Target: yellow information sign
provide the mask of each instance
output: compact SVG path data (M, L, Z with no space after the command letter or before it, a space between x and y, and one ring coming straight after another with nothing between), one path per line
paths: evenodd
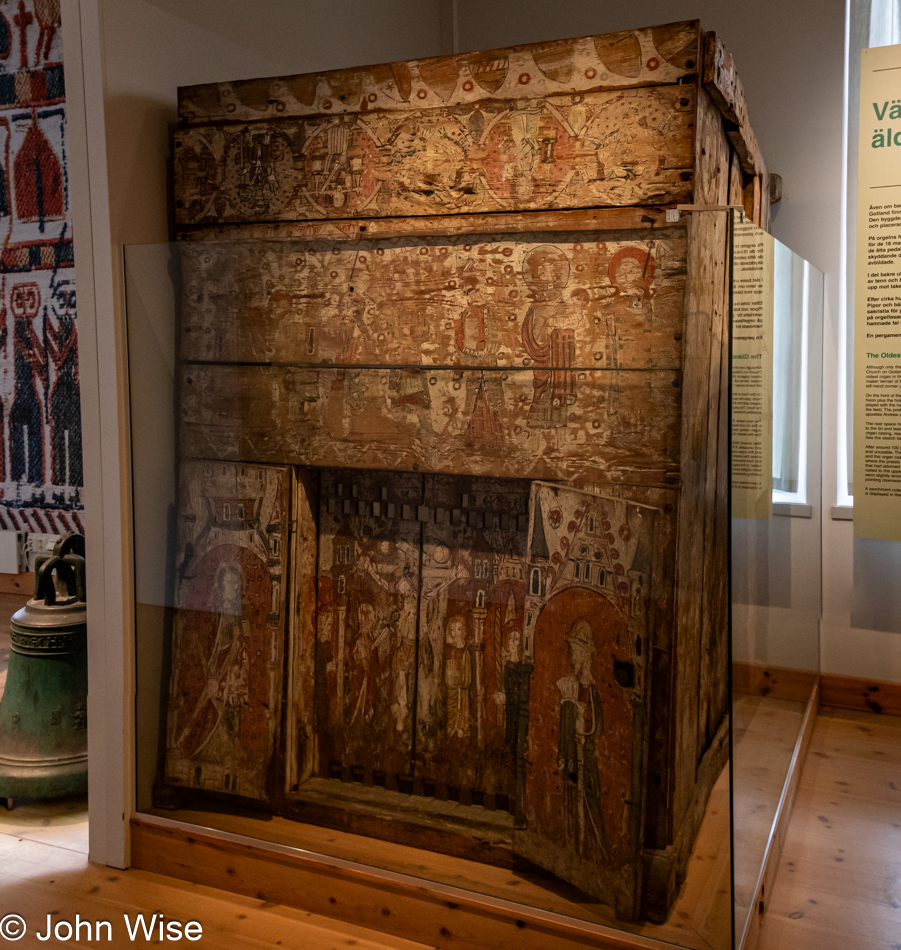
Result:
M737 518L769 519L772 511L773 367L774 276L774 238L743 218L734 224L732 300L732 466L732 515Z
M901 45L862 50L861 77L855 325L854 440L854 533L862 537L901 541Z

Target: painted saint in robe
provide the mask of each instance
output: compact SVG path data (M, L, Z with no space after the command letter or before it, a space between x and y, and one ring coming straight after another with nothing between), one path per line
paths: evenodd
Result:
M566 255L558 248L543 244L530 252L523 263L523 279L529 289L532 301L522 325L522 339L525 350L533 364L533 395L527 418L530 428L543 429L566 427L569 407L576 401L575 376L573 370L575 359L575 315L573 306L564 299L563 292L569 282L570 268Z
M557 767L565 783L565 813L567 824L567 838L574 843L579 854L585 853L586 841L593 839L597 847L604 853L604 833L601 809L597 740L604 729L600 696L591 668L595 650L594 635L588 620L579 618L564 637L567 644L570 672L556 683L560 696L560 719Z

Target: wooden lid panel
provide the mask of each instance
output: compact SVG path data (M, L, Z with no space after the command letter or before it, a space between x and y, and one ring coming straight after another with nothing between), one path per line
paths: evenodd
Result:
M335 115L389 110L398 111L459 105L484 99L517 100L570 92L593 92L605 89L674 83L697 73L699 66L699 21L691 20L642 29L440 57L280 77L218 82L179 88L179 117L184 124L201 124L219 121L254 121L266 118Z
M664 204L690 201L693 189L696 87L689 85L669 85L583 94L545 97L511 102L489 100L459 106L308 119L289 118L262 122L184 128L175 137L175 192L177 225L388 217Z

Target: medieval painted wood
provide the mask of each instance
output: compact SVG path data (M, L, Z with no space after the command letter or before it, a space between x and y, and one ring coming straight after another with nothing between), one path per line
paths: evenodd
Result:
M320 490L316 660L315 664L317 772L320 776L373 783L378 772L378 784L397 785L397 776L408 777L412 771L412 743L416 683L418 608L420 581L421 529L417 514L423 495L422 475L324 470L321 475Z
M523 828L515 833L515 851L585 890L613 903L624 916L632 916L637 902L643 807L643 769L647 691L646 671L656 511L625 501L540 483L532 486L522 663L531 673L527 696L528 722L522 807Z
M282 704L282 665L285 635L284 549L289 527L290 471L284 468L206 461L185 461L181 467L177 532L176 585L164 779L172 785L262 800L268 798L268 779L276 744Z
M556 351L576 369L671 369L680 365L687 249L682 228L651 235L571 234L548 233L424 238L413 243L404 238L340 242L269 242L188 244L180 250L183 284L182 358L189 361L409 366L527 367L551 362Z
M287 668L283 791L288 794L295 791L312 776L316 765L315 650L317 626L317 560L319 548L319 472L312 468L296 468L293 483L292 513L294 529L290 553L291 563L291 580L286 594L287 612Z
M175 142L176 214L179 225L211 223L462 213L684 202L692 195L694 88L685 84L529 99L514 103L483 98L473 105L310 119L269 120L265 123L192 127L179 131Z
M529 486L528 481L429 475L425 479L422 590L420 617L417 710L416 775L442 797L513 811L516 772L520 754L522 639L526 582L526 541ZM493 419L485 412L479 422L490 438Z
M633 918L665 919L725 750L727 403L726 214L706 212L667 224L665 210L676 203L742 204L759 224L767 224L767 177L731 56L694 21L601 36L311 75L214 84L181 90L174 194L183 281L179 407L182 464L297 465L283 746L269 807L301 819L509 865L513 853Z
M700 36L698 20L597 36L558 40L495 50L287 77L202 84L179 89L179 118L190 125L224 120L246 122L267 118L348 114L390 110L399 111L474 103L489 96L500 100L516 100L551 95L556 92L589 93L605 89L678 83L699 70Z
M561 478L660 485L678 482L678 373L671 371L605 371L599 385L590 372L565 369L565 365L522 370L321 369L231 365L186 364L181 371L181 451L185 457L211 457L309 465L557 479Z

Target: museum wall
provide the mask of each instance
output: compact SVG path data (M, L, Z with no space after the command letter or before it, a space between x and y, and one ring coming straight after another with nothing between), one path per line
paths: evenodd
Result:
M826 349L823 556L823 670L901 680L901 622L884 615L879 624L891 633L851 628L853 563L851 523L831 521L828 510L834 501L835 387L841 175L841 114L844 6L839 0L763 1L753 7L721 4L711 0L637 0L627 6L604 6L590 0L496 0L489 5L471 0L418 2L406 0L376 4L353 2L318 5L271 0L255 4L251 16L245 3L217 0L119 0L102 4L112 246L168 240L169 131L175 117L175 87L210 80L301 72L445 52L472 49L619 29L698 16L707 29L717 30L734 55L744 81L751 117L770 168L783 176L785 197L773 214L774 235L826 273ZM786 518L791 559L802 559L819 537L812 522ZM779 575L784 565L769 564L768 572Z

